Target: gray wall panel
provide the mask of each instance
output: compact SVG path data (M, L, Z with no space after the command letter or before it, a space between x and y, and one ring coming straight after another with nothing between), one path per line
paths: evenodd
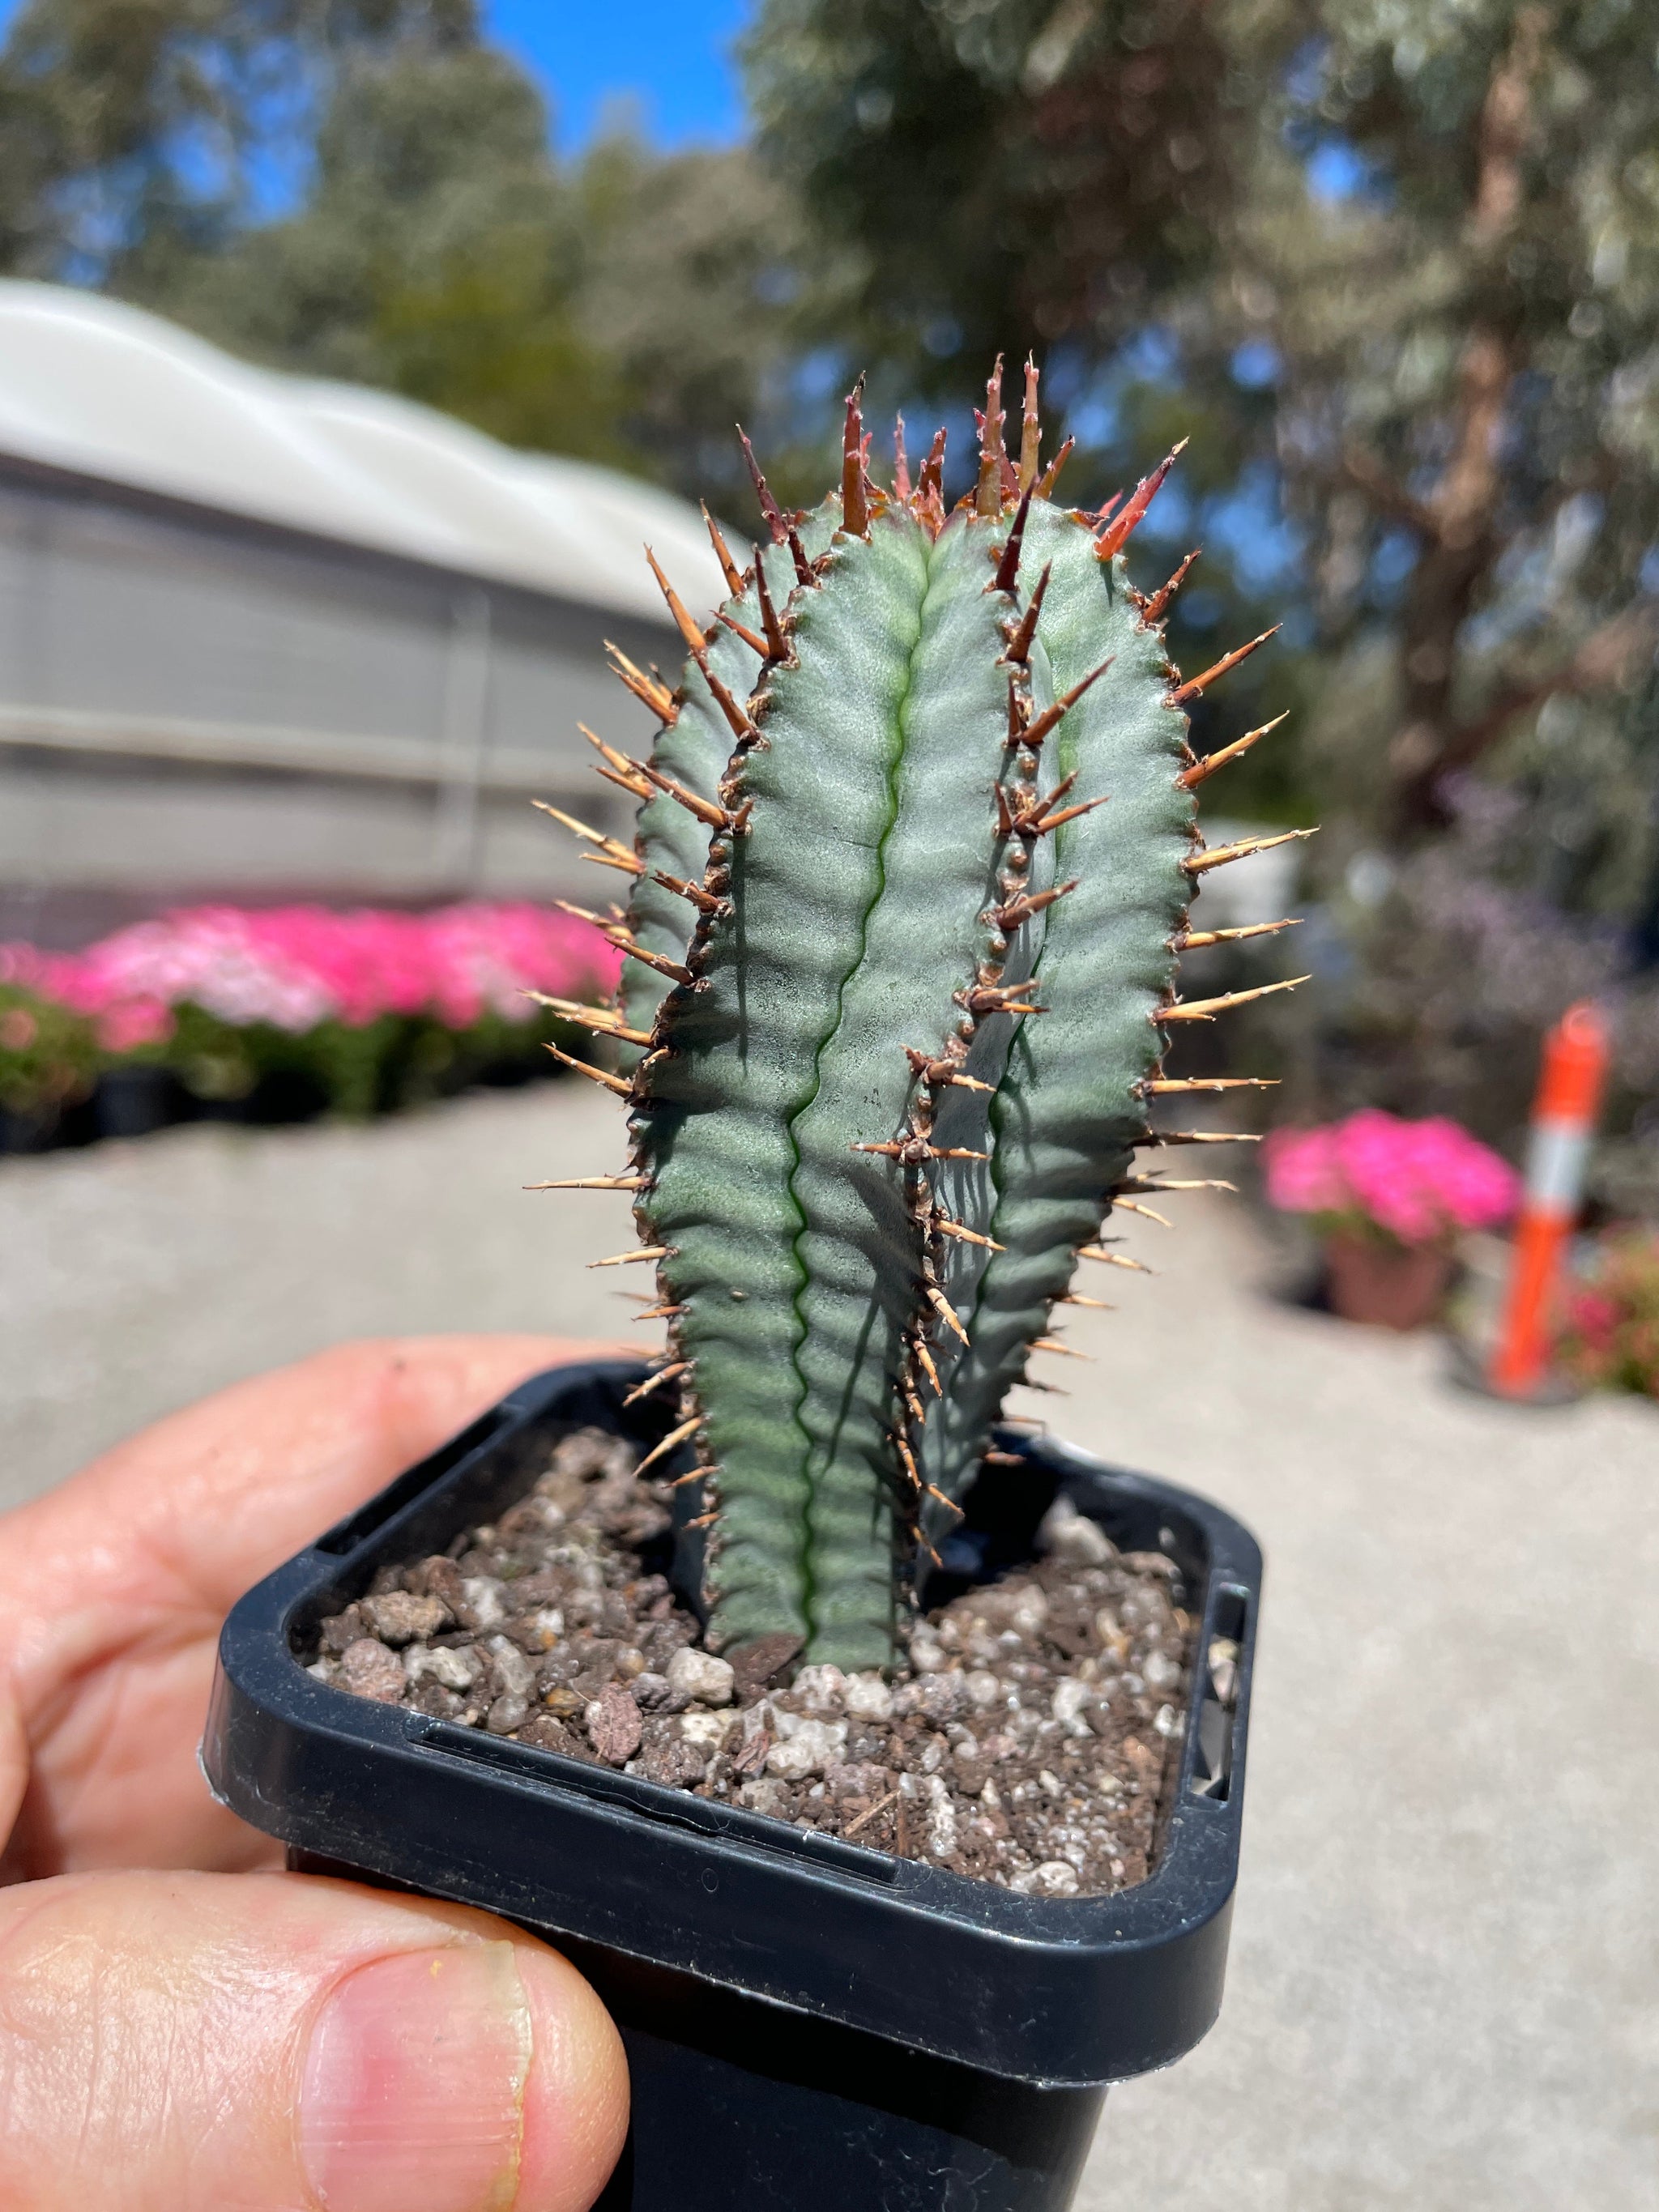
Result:
M208 896L372 898L441 897L471 890L515 896L572 896L588 904L605 904L614 893L605 873L577 865L571 839L522 799L486 799L480 809L469 880L448 873L434 790L295 778L262 778L187 770L156 775L119 764L87 775L84 763L0 763L0 884L40 893L64 885L100 890L155 891L158 903ZM596 818L587 794L556 787L555 797Z
M523 895L577 885L594 895L616 890L589 868L574 872L563 834L532 816L520 793L538 789L593 821L623 822L588 776L579 720L635 750L649 744L653 721L604 673L602 639L612 635L638 659L677 663L674 636L625 617L73 482L58 483L0 462L0 886L40 897L87 889L153 893L157 904L210 890L221 895L422 897L469 889Z

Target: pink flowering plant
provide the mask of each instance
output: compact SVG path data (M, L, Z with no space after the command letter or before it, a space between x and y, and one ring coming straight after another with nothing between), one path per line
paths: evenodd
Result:
M222 906L181 909L118 932L76 955L53 954L26 944L0 945L0 988L15 1018L0 1030L0 1091L21 1103L51 1103L39 1079L41 1035L58 1040L55 1066L74 1063L87 1088L98 1068L136 1064L167 1066L199 1097L244 1097L269 1074L305 1077L337 1112L361 1114L453 1088L484 1066L530 1060L562 1024L541 1000L592 1001L612 990L620 957L589 923L530 902L470 902L421 914L296 906L257 911Z
M1659 1398L1659 1232L1651 1228L1630 1228L1612 1231L1596 1242L1580 1276L1567 1291L1559 1353L1565 1370L1586 1386L1629 1390Z
M1520 1180L1506 1162L1452 1121L1438 1116L1413 1121L1369 1108L1332 1125L1275 1131L1266 1142L1266 1189L1270 1203L1281 1211L1310 1216L1323 1234L1346 1231L1407 1249L1448 1248L1462 1231L1495 1228L1510 1218L1518 1200Z

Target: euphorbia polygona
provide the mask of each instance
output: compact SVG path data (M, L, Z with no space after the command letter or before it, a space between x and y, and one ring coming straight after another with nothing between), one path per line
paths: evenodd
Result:
M634 886L610 933L629 956L617 1011L585 1018L623 1047L624 1073L599 1075L630 1104L631 1170L611 1183L635 1193L641 1249L617 1258L655 1263L671 1351L652 1383L678 1388L684 1415L663 1449L695 1439L708 1541L712 1644L788 1632L817 1659L862 1668L888 1661L908 1567L936 1546L1034 1349L1054 1348L1050 1309L1067 1301L1077 1257L1133 1265L1102 1240L1103 1218L1166 1183L1134 1172L1136 1148L1154 1143L1147 1103L1157 1094L1227 1087L1164 1078L1164 1026L1208 1017L1234 1000L1177 1004L1172 988L1179 951L1263 930L1192 931L1187 912L1200 873L1278 838L1205 850L1194 826L1194 785L1262 732L1199 762L1187 745L1183 706L1261 640L1184 683L1167 660L1159 621L1179 577L1148 599L1129 587L1119 554L1170 464L1101 517L1066 510L1051 499L1065 451L1041 469L1036 369L1029 368L1018 464L1006 457L999 363L981 422L977 488L949 514L942 499L943 431L913 481L899 436L891 489L872 483L856 390L848 403L842 486L811 514L781 512L749 455L770 539L743 573L709 522L732 596L705 630L656 571L690 655L673 692L617 655L621 678L664 725L647 763L599 742L599 773L642 801L631 848L562 817Z

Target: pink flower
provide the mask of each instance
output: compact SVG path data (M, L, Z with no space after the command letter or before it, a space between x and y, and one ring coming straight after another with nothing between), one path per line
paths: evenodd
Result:
M1305 1212L1340 1211L1346 1200L1346 1186L1342 1183L1333 1129L1320 1127L1302 1131L1286 1129L1273 1132L1267 1139L1267 1189L1270 1203L1280 1210Z
M114 933L77 956L52 956L28 945L0 945L0 981L13 981L95 1020L105 1048L118 1053L166 1037L173 1027L173 1009L190 1002L234 1027L264 1024L300 1035L330 1019L362 1028L384 1016L429 1016L458 1030L471 1027L489 1013L516 1024L535 1018L532 991L580 1000L608 996L615 988L622 956L590 925L532 903L476 902L420 915L367 909L342 913L307 906L257 910L215 906L181 909Z
M1638 1390L1659 1399L1659 1231L1632 1226L1606 1232L1594 1243L1582 1261L1589 1273L1570 1288L1562 1320L1559 1348L1565 1368L1589 1384Z
M1519 1197L1519 1179L1508 1164L1448 1119L1406 1121L1376 1109L1362 1109L1337 1124L1302 1131L1274 1132L1267 1146L1267 1192L1270 1202L1281 1210L1344 1218L1370 1224L1408 1247L1443 1242L1457 1230L1494 1227L1510 1217Z
M1618 1300L1603 1293L1587 1290L1579 1291L1570 1299L1568 1318L1571 1328L1594 1345L1603 1346L1611 1340L1620 1323L1621 1314Z
M111 1007L97 1018L95 1029L98 1042L103 1050L118 1054L152 1043L165 1042L173 1032L176 1024L172 1010L155 999L135 999Z

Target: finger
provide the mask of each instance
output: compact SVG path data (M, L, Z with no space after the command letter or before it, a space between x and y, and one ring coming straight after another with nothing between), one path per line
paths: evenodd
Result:
M0 2203L15 2212L583 2212L602 2189L625 2134L629 2091L620 2039L597 1997L565 1960L535 1940L483 1914L303 1877L118 1875L54 1880L0 1895Z
M183 1589L222 1612L253 1582L400 1471L446 1440L529 1375L562 1360L623 1354L636 1348L532 1335L384 1339L344 1345L226 1389L161 1421L103 1455L54 1492L20 1510L7 1525L9 1542L31 1553L35 1571L67 1573L83 1584L91 1569L97 1589L152 1604L159 1592Z
M5 1863L11 1876L134 1863L238 1869L265 1847L210 1800L194 1764L220 1620L242 1591L533 1372L562 1360L636 1352L640 1348L518 1335L392 1339L349 1345L234 1387L164 1420L106 1455L54 1492L7 1516L0 1547L0 1844L14 1829Z

